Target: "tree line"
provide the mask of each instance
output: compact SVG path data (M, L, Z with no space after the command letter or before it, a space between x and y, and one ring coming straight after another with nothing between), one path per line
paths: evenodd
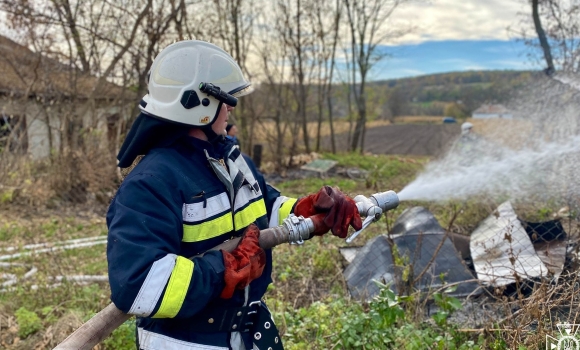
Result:
M363 150L367 120L378 117L439 112L443 105L425 105L430 101L462 102L468 110L476 108L483 95L488 100L506 95L499 90L487 89L485 76L480 73L429 78L447 80L445 89L425 88L435 85L425 81L410 87L387 81L385 90L377 89L382 84L368 81L369 73L377 62L387 56L380 45L410 32L412 28L392 25L399 8L411 0L215 0L204 2L197 0L0 0L0 10L5 14L2 24L10 29L11 36L34 51L70 67L68 81L72 90L78 89L79 76L88 75L96 77L92 86L81 88L89 96L112 82L124 88L123 104L131 106L128 115L135 117L138 112L137 103L147 91L147 74L153 60L159 51L176 40L197 39L212 42L222 47L234 57L250 80L256 82L257 92L241 100L234 117L241 131L241 138L246 151L251 151L257 128L262 123L273 123L274 127L267 129L270 148L278 166L284 166L284 160L300 151L310 152L320 149L322 128L329 125L332 151L336 151L334 125L336 117L345 117L350 123L348 136L351 151ZM558 66L577 68L577 61L577 7L572 0L530 0L531 12L522 14L521 36L529 39L530 45L537 45L537 40L530 37L525 20L534 19L537 28L541 28L541 20L546 28L535 53L546 52L546 43L553 45L550 54ZM132 119L115 121L124 125L110 150L115 151ZM316 125L316 137L310 139L309 122ZM78 114L63 114L71 126ZM54 99L46 102L48 108L55 104ZM66 95L63 99L74 100L75 96Z
M242 99L234 115L240 129L246 150L250 150L257 125L267 121L275 123L271 137L274 141L272 152L280 156L277 162L282 167L282 159L301 150L308 152L320 149L321 128L327 122L333 135L332 89L348 89L349 116L352 121L351 150L363 149L365 128L368 117L367 77L374 64L385 55L378 47L387 40L405 34L406 28L392 28L389 23L397 8L409 0L216 0L204 2L197 0L49 0L0 0L0 10L6 14L3 25L9 27L11 36L34 51L70 67L69 82L74 88L79 76L90 75L98 78L90 88L94 93L111 81L131 92L123 96L124 101L135 101L130 113L133 117L138 113L137 102L147 91L147 73L155 56L165 47L176 40L193 39L209 41L222 47L234 57L250 80L256 82L258 92ZM307 129L313 114L317 127L317 138L311 140ZM288 134L301 137L285 138Z

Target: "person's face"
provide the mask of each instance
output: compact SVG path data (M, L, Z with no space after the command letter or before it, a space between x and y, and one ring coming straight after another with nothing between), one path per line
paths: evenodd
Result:
M223 102L216 121L212 124L212 129L215 133L219 135L226 136L227 134L226 129L228 122L229 116L229 112L230 112L235 108L230 106L229 106L224 103Z
M234 137L238 134L238 130L237 126L233 125L230 129L228 133L228 135Z

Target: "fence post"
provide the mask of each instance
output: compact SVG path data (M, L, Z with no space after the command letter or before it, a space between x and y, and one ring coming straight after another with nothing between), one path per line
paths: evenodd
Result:
M259 169L261 165L262 155L262 151L263 147L262 144L255 144L253 147L253 151L252 153L253 157L252 161L253 160L257 168Z

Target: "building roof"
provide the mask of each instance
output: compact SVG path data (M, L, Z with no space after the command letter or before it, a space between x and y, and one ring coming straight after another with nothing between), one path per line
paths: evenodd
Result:
M88 98L91 94L98 99L114 99L122 96L123 88L110 82L105 82L98 91L93 91L99 78L81 72L77 69L64 64L56 60L34 52L26 47L0 35L0 94L8 94L18 96L25 94L30 96L57 97L75 97Z
M472 114L507 114L511 112L504 106L500 104L483 104L483 105L479 107L479 108L472 112Z

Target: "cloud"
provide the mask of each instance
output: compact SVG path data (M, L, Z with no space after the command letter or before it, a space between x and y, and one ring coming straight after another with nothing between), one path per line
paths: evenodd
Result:
M520 69L522 70L534 68L533 66L535 66L530 62L525 61L509 60L491 60L493 61L489 61L489 63L495 65L500 66L511 69Z
M472 64L470 65L466 65L458 68L457 70L465 71L474 70L483 70L490 69L490 67L485 66L476 64Z
M372 80L395 79L405 77L418 76L427 74L427 72L423 70L418 69L402 68L396 68L392 69L378 68L378 67L371 70L369 79Z
M390 43L392 44L406 44L437 40L506 40L510 39L507 28L518 23L518 13L526 13L530 11L526 2L518 0L436 0L428 2L414 2L403 5L392 14L392 27L411 23L416 26L416 30Z
M449 59L445 59L433 61L434 62L438 63L453 64L459 64L463 65L472 64L473 62L469 60L465 59L457 58L451 58Z

